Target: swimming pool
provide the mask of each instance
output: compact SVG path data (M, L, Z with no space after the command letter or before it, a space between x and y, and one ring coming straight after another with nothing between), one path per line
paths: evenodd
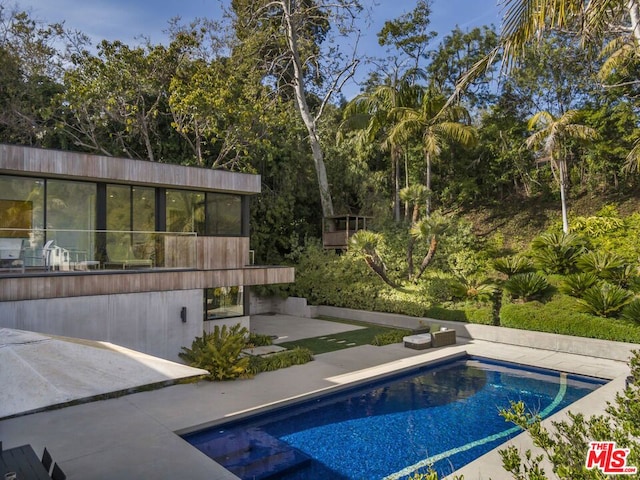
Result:
M508 407L510 401L524 401L528 408L546 418L604 384L602 380L517 365L476 357L465 357L441 363L428 365L409 372L352 389L309 400L237 422L221 425L184 436L185 440L243 479L259 479L274 478L286 480L341 479L397 479L404 478L431 465L442 475L449 474L519 433L519 429L499 416L499 410Z

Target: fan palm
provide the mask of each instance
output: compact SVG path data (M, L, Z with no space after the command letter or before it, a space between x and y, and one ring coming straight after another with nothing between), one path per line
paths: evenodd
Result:
M549 157L552 167L558 171L558 180L560 189L563 230L565 234L569 232L566 195L567 183L567 170L566 159L562 152L566 142L571 139L588 140L596 138L598 134L593 128L576 123L579 112L571 109L558 118L546 111L541 111L535 114L530 120L528 126L530 130L537 129L534 133L526 139L527 147L540 147L543 153Z

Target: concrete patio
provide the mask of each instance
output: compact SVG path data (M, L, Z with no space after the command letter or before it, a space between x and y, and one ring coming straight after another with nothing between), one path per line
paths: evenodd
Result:
M0 438L5 448L30 443L39 455L46 446L70 479L156 478L231 479L237 478L176 435L224 422L232 417L257 412L281 402L292 401L462 352L613 380L570 407L572 412L601 413L606 405L623 386L628 371L627 362L596 357L469 338L459 335L457 345L419 351L404 348L401 344L378 347L365 345L316 356L314 362L258 375L254 379L215 383L203 382L183 384L6 419L0 422ZM280 315L252 316L252 331L292 339L342 332L348 325L313 319ZM467 479L505 478L497 452L491 452L457 472ZM631 345L610 342L608 346L619 357L631 350ZM528 436L520 435L513 441L523 448L529 445Z

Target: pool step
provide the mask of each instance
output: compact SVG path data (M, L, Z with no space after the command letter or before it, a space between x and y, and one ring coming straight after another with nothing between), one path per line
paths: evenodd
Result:
M236 475L243 479L265 480L279 477L284 473L305 466L311 462L311 458L280 440L256 428L252 428L245 431L231 431L219 434L205 443L196 446L203 452Z

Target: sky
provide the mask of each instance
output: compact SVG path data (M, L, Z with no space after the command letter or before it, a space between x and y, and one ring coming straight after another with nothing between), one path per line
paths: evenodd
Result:
M152 43L162 43L166 41L165 31L171 18L180 17L185 23L195 18L220 18L223 4L229 0L18 0L18 8L27 11L32 18L47 23L64 22L67 28L81 31L90 37L94 45L103 40L119 40L129 44L136 44L141 36L149 38ZM483 25L494 24L498 29L501 21L499 2L504 0L432 0L431 29L440 33L431 46L436 47L444 37L457 25L464 30ZM369 56L387 56L377 43L377 35L386 20L393 19L415 8L415 0L361 0L362 4L372 12L372 25L366 25L362 19L361 28L363 35L360 44L362 52ZM348 99L352 92L343 92Z

